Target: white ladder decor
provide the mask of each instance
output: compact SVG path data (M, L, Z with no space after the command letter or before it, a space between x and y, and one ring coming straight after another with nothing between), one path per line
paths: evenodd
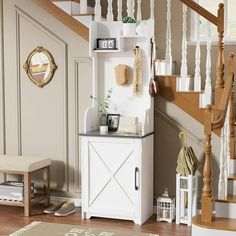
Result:
M141 1L143 0L137 0L137 21L141 21L142 19L141 6Z
M117 19L118 21L122 21L122 0L117 0Z
M196 26L195 24L196 34L196 42L195 59L195 68L194 85L194 91L196 91L200 92L201 90L201 76L200 61L201 57L200 44L200 34L199 29L200 25L200 17L198 13L195 13L195 18Z
M80 14L87 14L87 0L80 0Z
M230 120L230 115L229 113L230 109L228 105L227 112L225 120L225 123L222 129L221 130L221 141L220 160L219 166L220 172L219 176L218 189L218 199L226 199L227 195L227 191L228 187L227 188L228 180L229 169L230 153L230 124L229 126Z
M171 0L167 0L167 21L166 38L166 45L165 64L165 74L167 75L171 75L172 73L172 60L171 43Z
M154 20L154 10L155 4L154 0L150 0L150 19Z
M114 18L112 8L112 4L113 0L108 0L107 16L107 21L114 21Z
M94 13L95 15L94 20L100 22L101 20L101 5L100 0L96 0L95 2Z

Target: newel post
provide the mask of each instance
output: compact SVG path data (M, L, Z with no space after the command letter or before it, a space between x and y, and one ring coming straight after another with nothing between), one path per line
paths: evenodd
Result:
M216 74L215 95L215 106L218 107L219 107L221 99L224 86L224 79L223 81L224 73L224 45L223 41L224 33L224 4L220 3L222 4L219 4L218 15L217 21L218 41L218 55L216 69L217 73Z
M201 204L202 211L201 220L204 222L211 222L212 220L212 169L211 150L212 146L211 145L212 122L212 106L208 104L204 113L204 124L205 144L205 160L203 170L203 179L202 200L202 206Z

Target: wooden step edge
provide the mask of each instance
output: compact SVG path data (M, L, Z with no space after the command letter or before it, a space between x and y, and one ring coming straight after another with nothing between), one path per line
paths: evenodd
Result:
M236 196L234 195L228 195L226 199L215 199L215 202L230 203L236 203Z
M230 175L228 178L228 180L236 180L236 175Z
M215 230L230 231L236 231L236 219L225 218L215 217L213 216L212 222L202 222L201 219L201 215L197 215L192 218L192 224L193 224L199 227Z
M70 15L73 17L80 16L92 16L93 18L94 14L90 14L86 13L88 14L74 14Z
M63 1L74 2L80 3L80 0L48 0L51 2L59 2ZM88 1L88 6L90 7L94 7L94 3Z
M176 91L177 93L184 94L203 94L204 93L203 89L202 91L198 91L190 90L188 91Z

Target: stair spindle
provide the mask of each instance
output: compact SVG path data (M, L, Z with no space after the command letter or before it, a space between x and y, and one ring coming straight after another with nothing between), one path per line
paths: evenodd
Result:
M194 85L194 91L201 91L201 75L200 62L201 58L200 41L200 34L199 29L200 19L200 15L197 13L195 13L196 21L195 20L196 24L195 26L196 30L196 42L195 59L195 68Z
M155 4L154 0L150 0L150 19L154 20L154 10Z
M100 0L96 0L95 2L94 13L95 15L94 20L97 21L101 21L101 5Z
M206 66L206 73L205 90L204 89L205 96L205 104L212 104L212 93L211 76L211 35L210 22L208 22L208 27L207 44L207 49Z
M181 77L184 78L182 77L186 78L188 73L187 68L187 43L186 32L187 28L186 30L187 24L186 26L187 16L187 6L183 4L183 24L182 28L183 26L182 33L183 31L182 40L182 53L181 70Z
M221 141L220 160L219 166L220 172L219 176L218 189L218 198L221 199L225 199L227 196L227 181L229 170L229 165L228 167L230 156L230 148L229 144L230 136L230 130L229 121L230 117L229 113L230 109L228 104L228 107L224 125L222 129L221 130Z
M112 4L113 0L108 0L108 4L107 17L107 21L114 21L113 11L112 8Z
M167 75L171 75L172 73L172 60L171 43L171 0L167 0L167 21L166 38L166 47L165 62L166 60L165 68L165 72Z
M122 0L117 0L117 9L118 13L117 18L118 21L122 21Z
M137 20L140 21L142 20L141 6L141 1L143 0L137 0Z
M88 6L87 4L87 0L80 0L80 14L87 14L87 10Z
M132 17L134 17L134 0L127 0L127 16Z

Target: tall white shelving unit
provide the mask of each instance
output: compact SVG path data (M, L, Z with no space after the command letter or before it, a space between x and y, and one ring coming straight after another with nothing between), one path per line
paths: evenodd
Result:
M98 110L95 104L87 109L85 116L84 133L80 134L82 166L82 217L89 218L93 216L132 220L137 224L143 224L153 213L153 136L154 129L153 122L154 114L153 101L148 92L150 76L150 41L154 34L154 20L143 21L148 26L145 35L133 35L128 37L122 36L122 28L123 26L121 21L106 22L92 22L90 29L90 55L93 60L93 96L103 99L108 89L112 88L112 100L109 113L135 117L138 117L139 123L139 133L130 135L113 133L104 134L100 134L99 130L99 117ZM133 96L133 79L134 53L133 49L137 46L140 48L142 53L142 83L140 96ZM118 64L125 64L129 66L129 81L127 85L121 86L116 84L114 69ZM96 50L97 38L116 38L117 50Z

